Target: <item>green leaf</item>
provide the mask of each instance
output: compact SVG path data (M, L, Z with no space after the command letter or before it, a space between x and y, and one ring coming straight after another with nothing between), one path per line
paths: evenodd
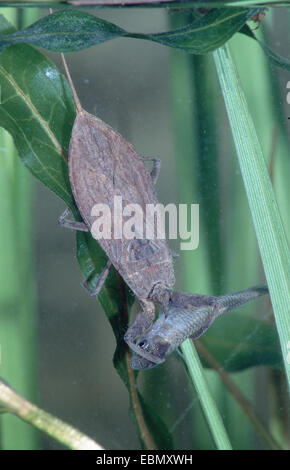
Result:
M114 38L126 35L126 32L117 26L104 20L97 18L94 16L78 10L66 10L56 12L43 18L21 31L8 35L2 35L0 42L0 51L11 44L22 43L35 44L40 47L53 51L57 51L68 52L81 50Z
M155 34L135 35L130 37L137 37L150 40L156 42L172 47L184 50L190 53L199 54L204 54L214 50L223 44L244 25L249 18L259 11L258 9L249 9L226 8L224 9L213 9L192 23L176 30L169 32Z
M70 89L64 78L57 70L52 63L37 51L26 45L19 45L10 50L6 50L1 53L0 66L1 99L0 112L0 126L4 127L13 137L15 145L22 160L32 173L60 197L71 207L73 206L71 193L67 170L66 154L68 150L69 141L74 118L74 107Z
M131 33L111 23L79 10L65 10L56 12L41 19L23 30L10 34L2 35L0 42L0 50L16 43L30 43L54 51L65 52L81 50L118 37L128 37L148 40L197 54L204 54L215 49L226 42L229 38L241 28L249 18L259 11L259 9L247 9L227 8L225 9L213 9L192 23L176 30L157 34L149 34Z
M239 31L257 40L250 28L244 23L262 9L228 8L214 8L186 26L167 32L152 34L131 33L109 22L79 10L69 9L58 11L43 18L21 31L13 31L10 26L2 29L3 33L0 40L0 51L11 45L18 43L24 43L33 44L49 50L63 52L78 51L118 37L128 37L148 40L195 54L205 54L218 48ZM258 41L272 63L290 71L290 61L278 55L262 42Z
M167 32L152 34L131 33L109 22L79 10L69 9L58 11L39 20L23 30L15 32L10 24L3 28L0 43L0 51L11 45L18 43L34 44L49 50L63 52L78 51L118 37L128 37L148 40L195 54L204 54L218 48L239 31L257 40L272 63L286 70L290 70L290 61L274 52L265 44L257 39L252 30L246 25L246 21L261 10L261 8L250 9L225 7L227 8L214 8L186 26Z

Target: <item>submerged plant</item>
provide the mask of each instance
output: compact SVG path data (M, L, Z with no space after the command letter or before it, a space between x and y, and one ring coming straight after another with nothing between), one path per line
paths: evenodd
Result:
M197 98L199 93L205 101L208 97L206 87L212 65L206 64L208 53L212 51L229 119L271 298L282 351L281 355L275 326L256 318L245 318L244 313L236 313L224 319L218 328L210 330L203 340L202 365L191 341L187 340L181 347L186 365L186 369L198 393L210 432L217 447L221 449L231 449L231 434L227 432L210 389L203 366L217 368L208 358L214 357L226 372L244 370L259 364L285 368L286 375L290 381L288 354L290 329L289 300L289 255L285 232L254 124L226 42L239 32L257 42L256 35L246 22L260 13L262 8L246 8L214 8L207 11L191 10L186 22L180 13L171 13L172 30L166 32L150 34L129 32L111 23L78 9L65 9L46 16L18 31L1 14L0 21L0 81L1 88L0 125L11 134L20 158L33 175L64 201L78 221L82 219L75 205L68 174L67 157L76 110L70 86L54 64L34 46L57 52L79 51L115 38L143 39L173 48L171 73L173 98L182 92L190 100L193 87ZM221 290L221 264L226 262L221 254L228 248L221 241L221 227L219 223L221 189L215 145L209 160L205 158L209 143L204 140L204 121L210 129L213 103L199 101L200 129L194 129L191 107L187 115L180 115L175 100L175 135L180 159L183 163L176 173L185 202L191 202L196 197L206 206L201 225L207 235L207 247L200 248L201 263L192 262L192 254L187 256L185 290L197 291L196 283L202 274L206 280L203 287L210 290L213 284L218 296ZM113 360L116 369L128 390L132 414L143 449L174 449L173 437L169 427L136 386L137 374L130 368L130 352L123 339L127 327L134 296L117 271L112 268L98 298L113 329L117 345ZM107 262L106 255L90 233L77 233L77 256L81 271L89 286L93 288ZM266 445L275 448L279 446L263 424L244 407L244 411L254 425L256 431ZM9 400L17 399L4 384L0 390L0 404L3 409L23 418ZM289 71L289 61L279 56L259 40L270 62ZM49 434L74 448L64 437L68 429L64 427L62 438L57 427ZM193 164L199 168L193 184L191 179ZM217 192L217 200L209 195L209 183ZM239 404L238 393L228 386ZM194 132L199 144L192 144ZM193 156L193 145L200 147Z

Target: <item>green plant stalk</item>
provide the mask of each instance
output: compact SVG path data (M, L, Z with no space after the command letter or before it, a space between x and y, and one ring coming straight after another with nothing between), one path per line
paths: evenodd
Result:
M103 448L93 440L73 427L34 405L16 392L0 379L0 411L11 413L27 423L44 432L58 441L63 444L74 450L102 450Z
M32 228L31 202L32 198L32 184L30 175L20 162L11 138L5 130L0 128L0 193L0 210L2 220L0 238L0 327L0 339L1 351L0 374L13 383L21 392L33 399L35 398L35 378L36 356L35 337L36 325L35 314L36 310L34 268L32 261L32 246L31 242ZM1 446L5 449L33 449L37 447L36 434L34 429L10 415L1 416ZM16 21L15 12L5 10L5 14L8 19Z
M264 268L273 305L287 377L290 385L290 366L287 362L287 344L290 338L289 291L289 276L290 272L289 259L289 251L285 234L272 186L256 131L241 87L236 69L231 57L229 47L225 45L214 52L215 62L228 114L234 140L241 170L255 229Z
M215 81L214 65L211 54L206 55L195 55L191 56L191 71L192 85L195 97L193 106L193 111L195 118L194 124L196 129L196 143L195 174L198 175L196 183L198 196L197 200L200 206L200 218L202 221L203 234L201 238L205 237L206 239L210 277L210 292L214 295L221 295L222 291L221 284L224 258L222 254L221 234L220 225L220 205L219 164L216 126L217 106L214 79Z
M31 180L27 171L20 163L11 138L2 128L0 131L1 151L0 177L1 183L1 209L2 225L0 239L1 248L0 261L0 322L1 326L0 331L1 356L0 375L14 383L16 387L31 398L34 398L35 388L35 368L36 362L35 339L35 294L33 270L31 259ZM14 417L6 415L1 418L2 449L32 449L36 447L35 433L33 429L18 421Z
M218 449L221 450L231 450L232 448L229 439L219 412L210 392L206 379L205 374L198 355L192 341L188 339L181 345L181 349L184 355L189 374L199 397L200 402L209 427L210 431Z

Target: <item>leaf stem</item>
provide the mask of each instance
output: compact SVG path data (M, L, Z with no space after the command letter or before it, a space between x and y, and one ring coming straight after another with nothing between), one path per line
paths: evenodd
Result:
M0 379L0 410L3 412L7 412L11 413L49 435L71 449L78 450L101 450L104 448L87 436L73 427L34 405L16 392Z

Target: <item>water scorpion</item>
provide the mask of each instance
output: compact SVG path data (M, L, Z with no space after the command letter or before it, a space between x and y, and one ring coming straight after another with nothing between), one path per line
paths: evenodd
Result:
M160 169L160 160L150 157L141 157L130 144L118 133L100 119L84 110L81 105L72 82L66 62L62 54L64 66L75 100L77 111L77 115L73 126L69 149L69 157L68 161L70 182L75 202L83 221L79 222L70 219L68 209L64 213L59 219L59 223L68 228L92 232L92 226L96 219L92 208L97 204L105 204L113 213L115 196L122 199L122 205L137 204L143 211L144 217L140 227L135 227L137 235L144 230L146 209L147 204L158 204L154 188ZM112 264L137 297L142 309L127 332L125 338L129 345L139 336L149 330L155 316L155 309L154 302L161 304L166 309L170 296L171 289L175 282L172 254L165 239L153 239L139 238L127 239L123 237L115 236L114 217L112 217L112 230L110 239L102 238L97 240L108 257L108 261L91 295L98 295L105 281ZM146 168L144 161L150 159L153 163L151 174Z

